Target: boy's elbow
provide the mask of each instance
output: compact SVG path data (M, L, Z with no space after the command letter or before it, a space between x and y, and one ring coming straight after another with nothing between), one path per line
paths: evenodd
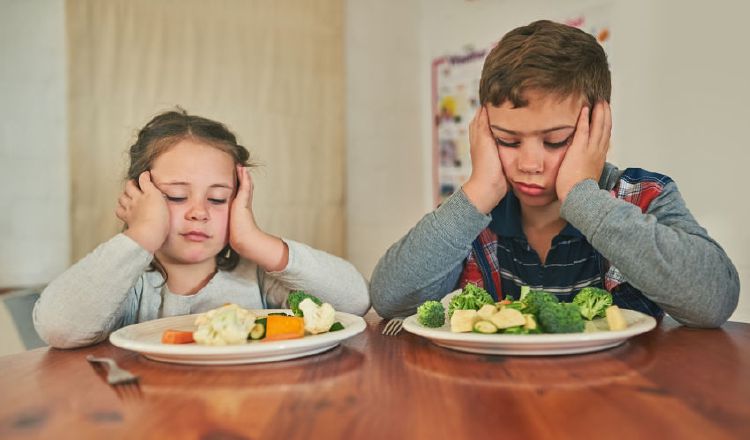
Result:
M739 277L735 271L734 276L730 276L727 283L719 286L714 286L706 287L707 291L716 292L720 294L711 298L710 302L694 311L691 316L687 315L682 315L678 313L670 314L673 318L685 326L697 328L716 328L720 327L727 322L736 309L738 304L740 288Z

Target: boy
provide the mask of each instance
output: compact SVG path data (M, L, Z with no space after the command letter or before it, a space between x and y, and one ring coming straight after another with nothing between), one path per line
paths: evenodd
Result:
M424 301L439 298L469 282L484 286L497 300L508 295L518 299L522 284L550 292L567 302L584 286L602 287L612 292L615 305L660 317L665 311L684 325L713 328L724 323L736 307L739 291L738 273L727 255L690 214L670 177L635 168L620 170L605 161L611 132L610 96L611 80L605 52L593 37L579 29L547 21L538 21L507 33L485 60L479 89L480 107L470 125L472 174L463 187L427 216L384 254L373 272L370 297L377 312L384 317L410 315Z

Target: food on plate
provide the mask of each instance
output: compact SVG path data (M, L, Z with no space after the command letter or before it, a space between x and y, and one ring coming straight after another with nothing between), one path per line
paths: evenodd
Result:
M451 333L471 332L487 334L499 333L512 334L569 333L620 330L627 328L627 323L619 309L612 305L612 294L605 290L589 287L583 289L577 293L572 302L562 302L553 294L540 290L533 290L526 286L522 287L520 300L510 298L495 302L486 290L473 284L468 284L463 290L450 293L444 300L450 305L448 313ZM444 326L445 318L439 315L444 309L441 302L434 301L425 301L417 310L416 320L423 326L435 328Z
M311 334L316 334L328 332L335 321L335 309L328 303L318 304L309 297L303 299L298 306L303 315L304 323L304 329Z
M506 306L497 311L490 316L490 321L499 329L505 329L525 325L526 321L523 315L519 310L512 308Z
M605 317L606 309L612 305L613 299L611 293L603 289L591 287L587 287L582 289L577 293L572 302L578 306L583 317L588 320Z
M417 308L417 319L423 326L434 328L443 326L445 322L445 309L442 303L438 301L426 301Z
M318 298L303 291L293 291L288 295L287 302L294 315L301 317L303 316L303 311L298 307L304 299L309 299L317 305L322 305L322 301Z
M185 331L169 329L162 334L162 338L161 342L167 344L185 344L194 342L193 331Z
M258 316L254 313L235 304L227 304L200 315L195 319L196 331L166 330L162 335L162 344L182 344L194 342L201 345L226 345L243 344L249 341L270 341L300 338L306 336L341 330L345 327L335 320L335 309L330 304L322 302L319 298L301 291L295 291L289 294L288 300L294 316L282 312L270 313L266 316Z
M195 340L198 344L209 345L226 345L241 344L246 342L251 331L256 323L256 316L248 310L241 307L235 304L228 304L221 307L209 311L197 317L195 323L197 327L193 334Z
M294 316L270 315L266 318L266 328L264 341L268 341L300 338L304 336L305 332L305 321L303 318Z
M545 333L576 333L583 332L585 327L584 320L577 305L572 303L559 303L548 303L542 306L538 315L540 325Z
M451 332L470 332L474 327L474 325L478 318L477 311L472 309L459 309L453 311L450 320Z
M483 304L494 304L495 302L491 295L484 289L473 284L467 284L460 293L452 297L449 304L448 313L448 317L451 318L455 310L479 310Z
M608 307L605 312L608 325L610 330L622 330L627 327L627 323L618 306L614 305Z

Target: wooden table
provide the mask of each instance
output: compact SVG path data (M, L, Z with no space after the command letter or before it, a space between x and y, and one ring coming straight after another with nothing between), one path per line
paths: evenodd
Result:
M564 438L695 439L750 438L750 324L728 323L720 330L698 330L682 327L667 319L655 330L614 349L590 354L554 357L512 357L473 355L444 349L405 331L393 338L379 335L384 323L373 313L367 315L368 330L321 355L284 362L226 367L185 366L154 362L106 343L71 351L41 349L0 358L0 438L38 438L335 439L467 439L496 438L511 439ZM84 359L88 353L112 357L142 378L140 395L116 393Z

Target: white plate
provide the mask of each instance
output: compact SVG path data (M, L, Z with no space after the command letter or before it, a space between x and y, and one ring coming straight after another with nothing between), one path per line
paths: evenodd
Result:
M621 309L628 325L626 329L618 331L599 331L588 333L546 334L516 335L499 334L451 333L447 318L445 326L438 328L428 328L421 325L414 314L404 321L403 328L410 332L427 338L437 345L456 350L474 353L502 355L559 355L592 352L614 347L623 343L629 338L651 330L656 326L656 321L653 317L633 310Z
M342 341L362 332L366 327L365 320L358 316L342 312L336 312L336 320L344 326L342 330L295 339L265 342L255 341L240 345L220 346L209 346L194 344L161 344L162 333L167 329L186 330L195 330L194 320L198 315L187 315L164 318L123 327L110 334L109 339L112 344L118 347L137 352L152 360L174 363L208 365L226 365L281 361L320 353L335 347ZM261 316L276 312L291 312L287 310L272 309L252 310L255 315Z

